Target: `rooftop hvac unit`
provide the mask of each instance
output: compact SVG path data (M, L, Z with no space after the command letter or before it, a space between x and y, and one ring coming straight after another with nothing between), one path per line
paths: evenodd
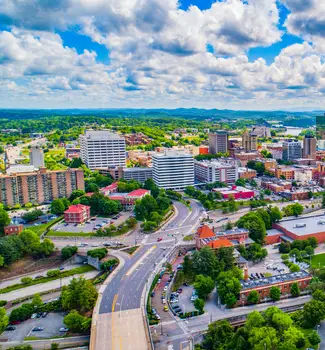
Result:
M325 220L320 220L319 219L318 224L323 225L325 225Z
M306 227L306 224L304 223L298 223L296 224L295 224L294 228L299 228Z

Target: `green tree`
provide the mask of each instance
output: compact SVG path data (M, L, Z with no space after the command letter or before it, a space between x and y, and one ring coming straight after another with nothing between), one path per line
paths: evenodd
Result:
M279 348L284 350L290 348L289 346L295 345L294 349L297 348L303 348L305 344L305 338L303 332L294 327L290 327L282 333L283 335L283 345Z
M294 297L298 297L300 294L300 290L299 286L297 282L296 282L292 284L290 290L291 295Z
M259 301L259 293L256 291L254 290L250 292L247 298L247 302L250 304L257 304Z
M40 244L40 239L38 235L33 231L29 229L24 229L19 235L19 237L23 243L24 245L24 249L27 254L32 254L33 250Z
M91 322L90 319L81 315L75 310L74 310L64 317L64 323L69 329L71 331L75 333L82 333L87 332L89 331Z
M58 215L62 215L65 210L65 205L62 199L56 199L52 201L50 208L52 214Z
M0 208L0 234L3 234L4 232L4 227L10 224L10 219L7 212L2 208Z
M252 311L254 312L249 313L245 324L245 328L249 333L252 329L256 328L260 328L264 326L265 325L265 321L263 317L260 312L256 311Z
M61 249L61 258L64 260L68 259L73 256L73 255L77 253L78 249L78 247L76 246L67 246Z
M230 342L234 336L234 332L232 327L228 321L224 320L223 321L219 321L209 324L207 332L202 344L204 349L208 350L225 349L227 348L226 344Z
M6 313L6 310L2 307L0 307L0 334L2 333L7 326L9 322L9 319Z
M4 266L4 257L0 255L0 267Z
M58 350L59 348L59 344L57 343L52 343L51 345L51 349L49 350Z
M39 296L41 295L37 293L37 294L34 295L32 300L32 304L35 309L39 308L43 303L41 297Z
M325 317L325 303L321 301L317 300L311 300L304 305L303 312L303 318L306 326L312 328L310 327L314 327L322 321Z
M237 224L238 227L242 227L246 228L249 232L249 235L255 242L263 244L266 233L266 229L265 224L263 220L257 213L251 212L252 213L248 213L241 217Z
M311 345L313 346L317 346L321 341L321 339L317 332L314 330L308 335L308 339Z
M212 278L208 276L201 275L197 275L195 279L194 287L197 293L198 297L204 300L206 300L209 294L211 293L215 286L215 284Z
M63 287L61 295L62 303L62 307L66 310L76 310L82 312L89 311L94 307L97 297L97 292L95 288L90 281L86 280L82 277L78 278L73 278L68 286Z
M39 218L43 214L42 210L36 209L25 213L22 217L26 222L30 222L34 221Z
M211 248L206 246L197 251L195 251L192 255L192 259L193 269L196 274L202 274L207 276L214 277L216 272L217 264L217 260L216 256Z
M296 264L292 264L290 267L290 271L293 272L299 272L300 271L300 267Z
M194 301L194 307L198 310L200 314L202 314L204 310L205 301L203 299L199 298L198 298Z
M249 336L249 341L252 350L273 350L277 349L277 346L279 342L279 337L278 339L276 331L274 328L265 326L263 327L257 328L253 328Z
M273 301L277 301L280 300L281 293L280 288L274 286L270 288L270 297Z

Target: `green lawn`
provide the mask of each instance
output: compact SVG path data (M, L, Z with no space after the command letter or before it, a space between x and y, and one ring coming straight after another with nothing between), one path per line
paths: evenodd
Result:
M9 292L27 287L38 284L40 284L59 279L79 274L81 274L94 270L93 266L88 265L84 265L70 270L60 272L60 275L52 277L44 277L36 279L33 279L32 282L27 284L21 283L14 284L1 289L0 290L0 294L8 293Z
M81 232L69 232L59 231L49 230L47 236L65 237L89 237L94 236L94 233L89 232L85 233Z
M61 217L54 219L48 222L49 223L42 224L35 226L28 227L28 228L36 233L40 236L44 233L53 225L58 222L63 218Z
M318 254L313 256L311 262L313 268L324 267L325 265L325 253L321 254Z

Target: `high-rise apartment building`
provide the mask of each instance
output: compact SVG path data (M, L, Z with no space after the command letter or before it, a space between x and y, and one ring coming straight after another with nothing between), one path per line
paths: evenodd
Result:
M44 154L42 149L38 146L33 146L35 147L31 147L30 152L30 165L32 165L36 168L38 169L39 168L44 167Z
M317 142L316 138L306 135L303 142L303 156L304 158L308 158L315 159L316 157L316 150Z
M84 135L81 135L79 138L81 151L81 158L84 163L92 170L96 168L124 166L126 165L126 146L124 138L107 130L86 130Z
M257 135L254 131L248 132L250 131L245 131L242 136L242 145L246 153L247 152L256 151L257 149Z
M223 182L229 184L234 184L238 178L238 169L237 162L233 160L234 161L227 161L225 160L221 161L214 160L210 161L195 161L194 164L195 175L195 179L200 182L205 183Z
M8 175L0 175L0 202L8 206L12 206L16 204L24 205L29 202L42 204L43 203L49 203L57 198L68 197L71 195L72 191L77 189L84 190L84 175L82 169L73 169L52 171L48 171L44 168L42 168L38 171L26 173L19 173Z
M161 188L168 189L183 189L188 186L194 186L194 159L192 155L183 152L175 151L167 151L163 153L158 153L154 154L152 158L153 164L153 179L156 184Z
M217 132L209 134L209 153L211 154L215 154L220 152L225 154L228 150L228 132L226 131L217 131Z
M301 144L299 141L292 139L290 139L283 142L283 154L282 159L286 161L290 160L294 160L302 157L302 149Z
M317 144L318 150L325 150L325 113L324 115L318 116L316 116L316 132Z

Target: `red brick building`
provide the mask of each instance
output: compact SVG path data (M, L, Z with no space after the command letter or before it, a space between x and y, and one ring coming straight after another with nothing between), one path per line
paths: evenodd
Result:
M275 286L280 288L281 295L285 296L289 296L290 294L291 287L293 283L298 283L300 290L305 290L309 286L312 276L307 272L302 270L302 271L294 273L290 273L254 280L255 281L245 280L241 281L241 286L242 288L240 292L238 303L237 305L247 305L247 298L251 291L256 290L259 294L259 301L268 300L270 292L271 287Z
M150 190L142 189L138 189L128 193L116 193L109 196L110 199L113 200L119 201L126 210L132 210L137 200L141 200L144 196L150 194Z
M255 195L253 190L250 190L240 186L233 185L231 188L216 188L212 190L215 192L219 192L222 196L224 199L228 199L232 196L235 200L244 199L249 199L254 197L254 195Z
M4 226L4 231L5 235L19 234L20 233L23 231L23 225L21 224L17 225L9 225L5 227Z
M84 222L90 219L90 206L85 205L81 204L76 204L78 205L71 205L64 213L64 219L66 223L77 223L79 224Z

